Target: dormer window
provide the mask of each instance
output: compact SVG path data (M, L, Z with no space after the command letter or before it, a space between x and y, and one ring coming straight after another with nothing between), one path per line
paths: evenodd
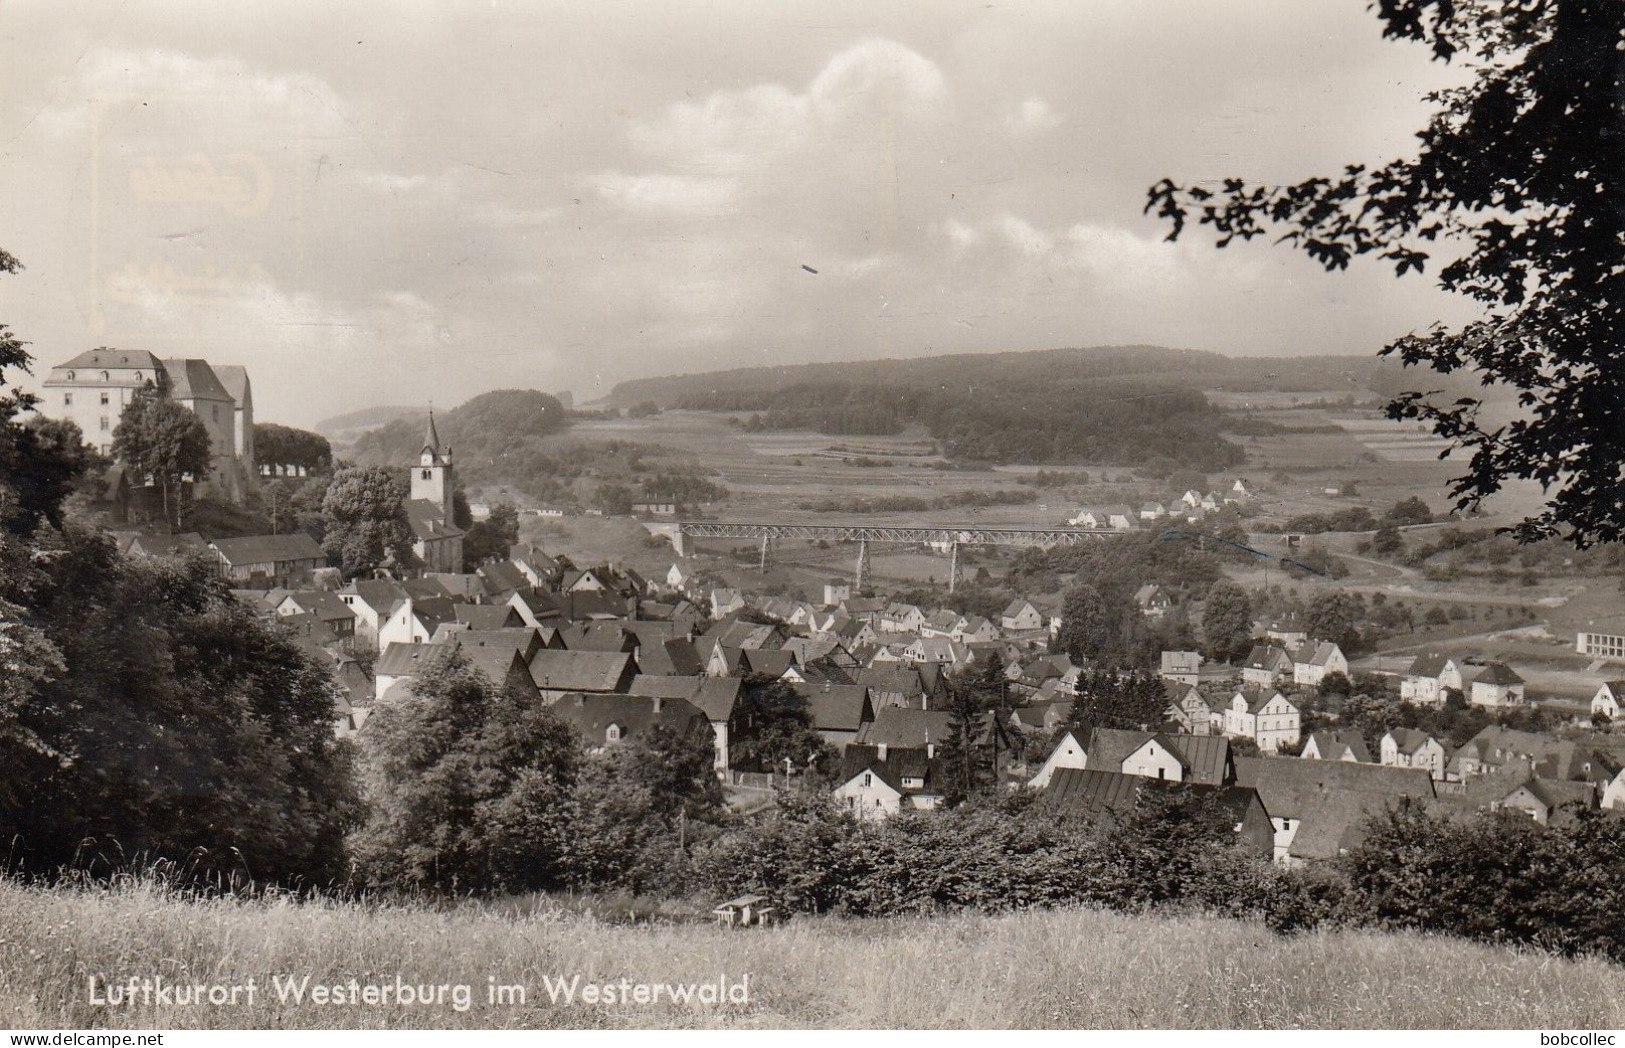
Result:
M619 725L611 724L606 731L606 740L610 742L619 741L623 735Z
M68 381L74 381L76 377L76 373L73 371L68 371L66 377Z
M105 383L106 382L110 381L110 373L104 370L101 374L101 381Z

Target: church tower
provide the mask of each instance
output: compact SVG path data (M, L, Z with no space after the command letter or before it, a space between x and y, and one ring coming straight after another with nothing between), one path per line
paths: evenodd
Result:
M428 419L424 445L421 452L419 465L412 470L410 497L414 500L423 499L434 503L450 518L455 487L451 447L442 449L431 409Z

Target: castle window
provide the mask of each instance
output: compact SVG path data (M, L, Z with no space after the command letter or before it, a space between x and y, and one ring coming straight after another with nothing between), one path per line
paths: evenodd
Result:
M108 431L110 428L108 416L102 416L100 419L100 431Z
M104 406L109 405L109 393L105 392L100 392L100 404Z
M68 381L75 381L76 373L72 371L68 371L66 376Z
M63 402L65 406L71 406L73 402L73 397L72 393L65 393Z

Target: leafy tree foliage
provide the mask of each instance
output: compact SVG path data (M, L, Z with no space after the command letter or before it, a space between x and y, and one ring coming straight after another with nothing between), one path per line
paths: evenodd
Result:
M1253 608L1247 593L1238 585L1226 579L1213 583L1207 593L1202 614L1202 631L1206 652L1211 658L1228 660L1244 655L1251 646L1253 635Z
M1143 656L1143 618L1132 604L1120 594L1114 594L1115 599L1106 596L1092 586L1085 583L1074 586L1066 595L1061 612L1062 620L1057 637L1058 646L1077 663L1090 663L1108 667L1124 667L1138 664Z
M814 768L824 773L833 772L839 755L813 727L806 701L788 682L763 674L751 674L744 678L749 725L744 738L733 745L730 763L735 766L760 771L783 771L787 759L795 770Z
M256 461L261 465L301 468L311 473L329 470L332 465L332 454L330 442L320 434L274 423L257 423L254 427L254 448Z
M1515 395L1521 411L1512 421L1496 422L1480 397L1443 402L1424 392L1403 393L1389 408L1392 417L1427 419L1436 433L1471 453L1468 467L1451 488L1459 509L1475 506L1511 479L1534 479L1548 491L1547 508L1512 529L1524 541L1562 534L1578 545L1618 540L1625 529L1625 428L1618 425L1617 406L1625 396L1625 215L1618 202L1625 187L1625 60L1625 5L1588 0L1490 4L1487 0L1381 0L1374 4L1387 38L1428 42L1439 61L1458 62L1472 75L1466 85L1432 93L1435 114L1420 132L1417 154L1374 168L1352 163L1340 174L1275 188L1230 178L1218 193L1165 180L1151 188L1147 207L1171 222L1170 239L1180 236L1192 212L1215 232L1219 247L1274 231L1328 269L1346 268L1354 257L1372 254L1392 262L1398 274L1423 270L1437 241L1452 259L1439 272L1438 285L1480 303L1485 315L1457 331L1438 328L1392 341L1382 352L1445 374L1464 370Z
M25 858L36 870L69 863L82 848L115 863L143 854L182 860L197 849L200 866L255 877L326 882L343 874L343 837L354 814L347 747L333 738L333 683L292 640L232 597L207 562L122 557L104 535L69 527L53 545L46 584L25 595L36 651L28 656L24 701L1 712L12 789L0 793L0 823L16 829ZM37 648L41 637L61 653L59 662Z
M512 546L518 542L519 532L519 518L517 509L511 502L498 502L491 505L489 517L485 520L473 521L466 530L463 547L464 551L464 570L471 571L492 558L506 559Z
M414 538L405 510L408 488L403 478L383 467L351 467L337 472L325 492L322 503L324 531L322 542L324 552L339 565L346 577L365 575L388 565L410 568L417 565L418 560L412 549Z
M379 707L372 716L361 749L361 786L369 807L366 825L356 838L355 851L361 874L369 883L398 887L425 887L449 890L524 890L551 887L563 879L568 822L558 817L579 771L578 740L536 694L509 694L472 667L458 650L436 658L406 694Z
M1328 589L1316 594L1309 604L1305 626L1311 638L1334 642L1347 653L1358 650L1361 639L1358 628L1358 618L1362 610L1352 595L1340 589Z
M183 480L189 476L199 481L207 475L212 454L210 437L202 421L189 409L162 396L150 380L125 407L113 432L112 453L131 470L135 484L144 476L150 477L162 493L166 522L180 527L182 518Z

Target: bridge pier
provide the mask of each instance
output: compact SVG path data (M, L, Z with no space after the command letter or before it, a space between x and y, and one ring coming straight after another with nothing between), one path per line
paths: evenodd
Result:
M959 544L956 540L955 542L950 543L950 566L948 580L948 590L950 594L954 593L956 586L958 570L958 548Z
M759 570L764 573L768 564L771 542L771 538L769 534L764 533L761 540L760 563Z
M853 586L853 594L856 595L861 592L869 569L868 556L868 544L867 539L860 539L859 548Z

